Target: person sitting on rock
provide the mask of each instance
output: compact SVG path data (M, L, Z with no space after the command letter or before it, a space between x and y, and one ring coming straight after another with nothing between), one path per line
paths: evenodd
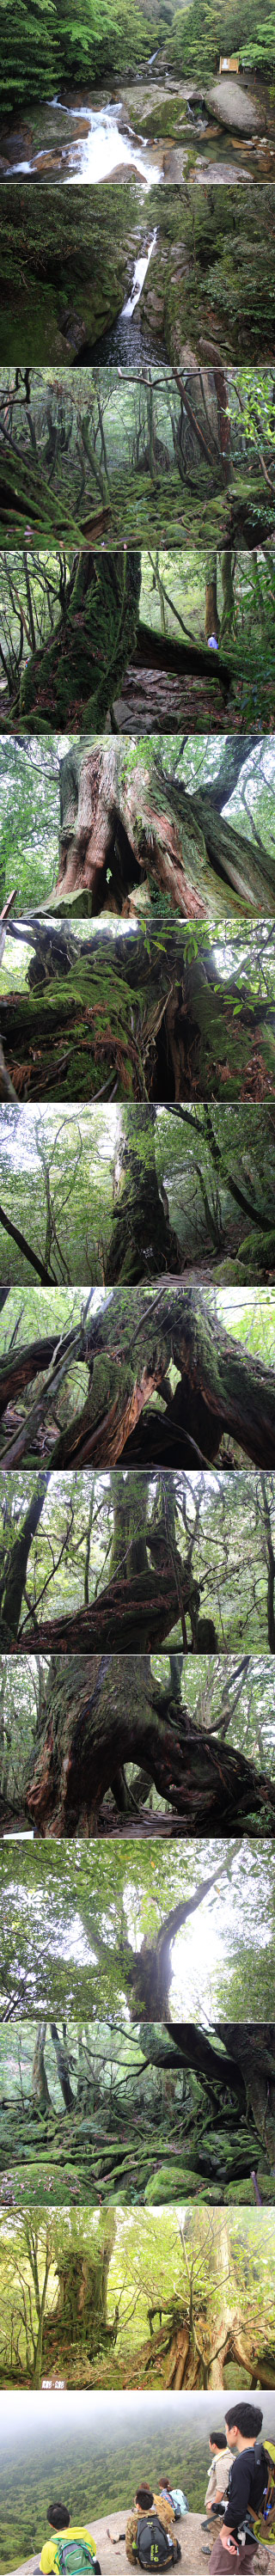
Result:
M183 2490L179 2488L172 2488L168 2472L164 2477L159 2478L159 2495L170 2503L173 2507L176 2520L182 2518L188 2510L188 2504L186 2496Z
M144 2485L137 2491L134 2508L127 2520L126 2529L126 2553L130 2565L135 2564L135 2547L138 2525L144 2515L145 2519L155 2513L169 2536L173 2539L173 2528L175 2520L174 2509L171 2502L162 2494L154 2495L150 2488Z
M70 2518L70 2513L67 2504L59 2500L50 2504L47 2513L47 2518L51 2531L51 2538L45 2542L41 2552L40 2565L41 2576L52 2576L52 2571L59 2571L60 2563L60 2542L64 2543L77 2540L89 2547L93 2561L94 2576L101 2576L100 2566L97 2556L96 2545L89 2527L72 2524Z

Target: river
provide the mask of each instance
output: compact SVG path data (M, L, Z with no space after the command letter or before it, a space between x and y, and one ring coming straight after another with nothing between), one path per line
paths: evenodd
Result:
M79 107L67 106L57 96L47 103L47 123L44 109L46 147L49 110L52 110L53 150L58 152L58 119L62 120L60 135L60 168L52 171L52 177L63 179L66 185L101 184L118 171L125 170L125 179L133 169L146 189L161 180L162 147L154 147L154 159L150 145L133 131L122 100L106 101L96 109L83 102L85 118L81 119ZM45 143L29 161L23 159L13 165L12 177L18 175L44 177ZM81 121L89 130L80 136L76 133ZM76 137L73 130L75 123Z

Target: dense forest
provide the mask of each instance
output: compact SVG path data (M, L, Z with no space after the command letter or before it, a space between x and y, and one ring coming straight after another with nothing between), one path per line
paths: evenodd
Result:
M275 66L275 33L273 0L266 0L265 17L262 22L259 0L243 0L240 22L236 0L211 0L211 7L206 7L206 0L195 0L189 9L179 9L174 16L173 0L139 0L138 11L119 0L115 11L111 1L103 11L101 0L78 0L70 17L63 1L57 10L56 0L42 8L42 0L29 0L25 19L21 0L11 0L4 60L2 67L0 101L2 110L46 95L52 80L56 89L62 81L76 78L79 89L81 78L92 87L110 72L123 71L149 57L153 42L167 63L176 63L177 68L209 73L218 71L221 46L228 55L237 48L241 68L259 66L262 74L272 76Z
M53 1288L42 1297L36 1285L25 1291L24 1305L12 1291L4 1304L4 1349L0 1364L1 1466L31 1468L45 1456L50 1469L81 1468L91 1464L95 1471L118 1467L121 1458L134 1467L205 1468L210 1463L241 1470L247 1461L261 1468L275 1467L275 1301L271 1290L240 1291L235 1312L234 1292L197 1284L185 1287L170 1272L165 1280L91 1291L83 1308L80 1294ZM159 1548L159 1565L169 1532L164 1521ZM118 1223L121 1246L124 1238L123 1211ZM13 1632L7 1597L7 1631ZM125 1237L127 1249L127 1212L125 1208ZM172 1550L176 1533L171 1528ZM194 1621L194 1646L198 1643Z
M140 2201L159 2207L183 2196L184 2202L259 2206L273 2200L275 2081L274 2025L214 2024L207 2029L197 2024L141 2024L124 2028L113 2020L91 2024L23 2021L3 2022L0 2032L0 2199L3 2207L60 2206L78 2198L84 2207L119 2201L126 2207Z
M230 2388L233 2378L249 2388L275 2384L275 2295L271 2288L274 2254L274 2212L263 2212L259 2237L257 2212L185 2210L179 2205L176 2210L141 2212L107 2209L91 2216L87 2210L44 2213L4 2215L0 2226L1 2326L0 2342L2 2386L42 2387L58 2373L66 2387Z
M196 1279L235 1289L275 1281L274 1189L275 1185L275 1110L273 1104L195 1104L191 1106L114 1105L108 1102L85 1110L42 1106L37 1112L7 1104L2 1107L0 1153L0 1277L4 1285L40 1281L42 1286L132 1284L171 1272L192 1285ZM272 1315L265 1300L265 1331ZM14 1320L18 1335L19 1305L15 1301ZM238 1328L239 1300L232 1307ZM4 1323L5 1343L9 1316L8 1307Z
M33 187L26 179L1 183L0 220L0 360L5 370L17 364L35 366L68 367L92 361L134 368L148 358L167 360L171 368L197 362L274 368L275 263L274 258L275 226L274 185L264 182L255 194L254 187L198 186L151 186L146 193L134 178L118 187L73 186L65 195L61 187Z
M24 2019L29 2013L88 2016L91 2022L113 2015L124 2027L145 2021L177 2025L183 2014L200 2025L218 2014L225 2022L264 2019L274 1990L274 1867L271 1840L249 1841L246 1834L226 1840L187 1838L184 1848L175 1840L171 1849L159 1839L114 1841L110 1868L110 1847L78 1838L51 1842L49 1902L49 1842L23 1838L0 1843L1 1947L0 2017Z
M4 1651L82 1653L106 1650L154 1653L167 1643L183 1649L183 1620L187 1639L185 1653L202 1651L205 1640L200 1635L194 1649L191 1621L195 1606L211 1625L208 1653L214 1649L213 1622L217 1653L275 1653L275 1565L274 1478L269 1472L219 1469L218 1477L201 1469L191 1473L117 1468L97 1476L79 1467L54 1474L42 1463L38 1471L7 1470L1 1480L0 1504L1 1556L1 1646Z
M104 1100L124 1097L140 1101L225 1100L262 1100L274 1092L274 924L257 920L242 926L223 921L220 936L203 923L160 920L138 924L106 921L88 926L30 915L18 922L10 910L0 923L0 1005L1 1025L0 1092L2 1100Z
M1 1707L0 1834L32 1830L39 1836L112 1835L173 1836L192 1831L246 1829L251 1834L269 1831L274 1837L275 1765L273 1696L268 1659L240 1655L238 1660L225 1656L220 1671L220 1657L214 1653L215 1624L199 1616L193 1595L192 1613L198 1644L194 1662L176 1651L170 1657L126 1654L56 1657L1 1658ZM209 1651L201 1652L203 1636L209 1635Z
M103 540L98 548L66 553L63 549L2 553L0 564L0 637L1 717L3 733L52 733L54 725L62 732L152 733L166 734L228 731L260 735L274 726L275 557L273 544L248 553L185 551L141 554L125 548L111 552Z
M61 914L65 899L67 913L92 917L103 911L134 917L156 905L159 911L179 911L184 918L221 919L253 913L266 919L275 912L274 810L275 738L224 734L220 737L139 736L136 744L73 737L66 747L57 734L0 738L0 888L2 905L13 893L16 916L34 909ZM219 562L206 583L205 622L220 635ZM161 593L162 574L158 558L157 575ZM163 591L162 615L168 615Z
M160 369L149 367L140 375L85 368L80 379L71 370L57 381L52 369L0 370L0 538L15 544L27 516L35 540L49 544L60 532L63 543L88 546L103 535L109 546L125 543L149 546L159 537L169 544L180 544L182 530L193 541L225 546L263 543L275 530L275 380L271 371L224 369L219 363L197 369L194 365L162 375Z

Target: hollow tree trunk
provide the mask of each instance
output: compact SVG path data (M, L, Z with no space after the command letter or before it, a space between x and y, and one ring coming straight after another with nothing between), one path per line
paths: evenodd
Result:
M72 910L82 894L87 909L93 914L111 901L120 912L129 896L131 912L135 912L135 887L144 876L163 887L174 908L190 919L193 912L213 919L213 906L223 906L223 878L232 885L233 909L251 909L257 896L257 909L264 909L262 871L274 894L274 859L261 850L258 862L251 844L230 825L221 823L219 806L212 785L191 797L171 778L166 777L158 762L152 765L129 756L123 744L85 745L85 751L75 742L60 765L60 858L56 888L43 909L57 909L65 899ZM216 600L216 556L209 561L206 633L219 635ZM244 760L243 749L238 764L232 762L232 785ZM228 745L228 796L231 792L230 741ZM108 893L107 868L111 885Z
M137 757L134 765L119 743L88 748L82 755L76 744L61 764L61 814L60 861L54 904L87 893L90 912L95 913L109 902L107 872L111 878L112 901L118 911L126 908L126 898L130 897L131 911L135 911L135 888L145 876L169 895L172 906L187 918L204 916L208 900L201 890L200 877L203 843L199 827L195 836L191 818L188 832L188 812L183 826L173 812L155 772Z

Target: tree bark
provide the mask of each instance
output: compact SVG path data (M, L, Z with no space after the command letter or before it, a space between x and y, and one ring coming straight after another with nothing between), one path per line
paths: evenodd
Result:
M75 743L61 761L60 778L61 819L59 867L55 892L51 898L51 910L66 899L72 910L81 892L91 913L95 914L111 901L117 911L135 910L135 890L143 877L164 889L174 909L187 918L213 916L213 908L224 901L224 884L231 883L234 911L273 909L275 874L273 853L269 859L263 848L257 860L252 844L233 826L221 823L220 806L211 787L191 796L165 773L159 761L146 768L146 759L130 758L119 743L105 745L85 745L84 751ZM209 570L206 633L218 633L215 588ZM244 752L239 757L239 768L244 762ZM107 869L111 885L108 893Z
M106 1283L118 1280L131 1285L142 1276L143 1269L147 1278L154 1278L159 1271L175 1271L178 1267L178 1252L177 1239L170 1226L168 1204L165 1193L157 1178L155 1152L156 1108L137 1106L133 1131L133 1116L126 1106L118 1112L116 1151L114 1167L112 1236L106 1271Z
M113 2331L107 2320L108 2279L116 2232L116 2219L113 2210L101 2213L94 2243L89 2255L67 2245L63 2256L58 2251L55 2261L58 2283L57 2301L51 2314L45 2316L43 2344L44 2348L44 2367L54 2369L61 2365L66 2374L73 2372L73 2357L79 2347L82 2354L86 2352L91 2359L96 2356L102 2342L107 2347Z
M256 1467L272 1467L275 1463L275 1371L246 1353L245 1347L227 1334L200 1289L185 1289L173 1279L146 1291L141 1284L130 1292L117 1289L94 1321L59 1340L56 1370L50 1370L46 1389L27 1416L20 1434L7 1446L6 1465L11 1468L22 1454L31 1463L34 1435L46 1420L59 1386L74 1363L86 1361L89 1373L89 1388L81 1410L55 1442L51 1460L55 1468L92 1463L94 1467L114 1467L124 1453L149 1469L152 1462L169 1466L190 1464L193 1445L203 1464L217 1455L223 1430L228 1430ZM132 1433L152 1392L160 1390L166 1401L166 1417L153 1412L133 1443ZM172 1358L182 1383L172 1396L167 1371ZM12 1391L12 1360L9 1367L8 1392ZM35 1343L33 1372L37 1372L37 1347ZM30 1349L28 1375L32 1375L32 1353ZM15 1367L17 1383L19 1360L16 1354Z
M124 1766L137 1760L146 1767L146 1774L175 1813L175 1831L181 1819L183 1833L242 1831L245 1814L255 1818L255 1827L266 1806L269 1832L275 1803L275 1784L240 1753L203 1734L189 1718L185 1704L175 1696L173 1687L162 1689L152 1679L149 1654L135 1656L127 1653L69 1657L50 1677L43 1710L37 1722L32 1749L26 1764L24 1791L26 1819L40 1834L55 1837L94 1834L99 1830L103 1796L112 1790L117 1802L120 1834L124 1832ZM129 1796L131 1831L136 1831L135 1780ZM60 2043L55 2025L51 2026L61 2081ZM157 1827L161 1835L163 1818L158 1810Z
M104 723L136 643L141 575L140 558L136 552L92 553L87 551L79 554L67 579L55 630L44 646L30 655L22 674L20 694L20 713L25 723L25 718L51 726L56 722L65 729L70 724L84 730L91 725L95 731Z
M48 1473L40 1472L37 1482L37 1491L33 1495L19 1534L8 1554L7 1560L4 1564L0 1590L0 1642L5 1651L15 1645L21 1611L31 1544L40 1520L49 1480Z

